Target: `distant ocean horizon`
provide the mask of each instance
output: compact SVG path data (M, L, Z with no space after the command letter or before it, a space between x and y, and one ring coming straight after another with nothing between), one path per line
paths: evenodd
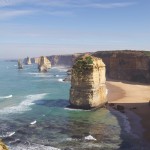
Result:
M68 109L69 101L69 96L70 82L63 82L63 79L67 76L66 72L68 68L62 67L53 67L46 73L38 73L37 64L25 65L23 70L17 70L17 62L13 62L0 60L0 130L0 137L6 144L10 150L59 150L57 149L66 150L115 150L119 149L124 150L129 150L146 149L144 143L140 138L133 134L127 117L115 110L109 110L104 108L92 111L88 111L72 109Z

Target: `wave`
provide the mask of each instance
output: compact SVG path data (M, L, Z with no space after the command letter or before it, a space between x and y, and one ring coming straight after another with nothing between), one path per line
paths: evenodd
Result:
M57 70L61 72L65 72L71 67L63 66L58 66L50 68L56 70Z
M0 114L7 114L14 113L18 113L26 111L31 110L31 107L30 106L35 104L33 102L36 100L42 99L46 94L47 96L47 93L42 93L44 94L40 94L30 95L26 96L26 99L19 104L20 105L10 107L6 107L0 110Z
M68 107L64 108L65 110L74 111L92 111L90 110L79 109L71 108L66 108Z
M5 134L1 135L0 136L1 138L5 138L13 136L15 133L16 132L6 132Z
M4 96L0 97L0 99L8 99L13 97L13 95L7 95L9 96Z
M53 76L47 73L36 73L32 72L34 73L30 72L26 74L33 75L35 76L33 77L45 78L46 76L46 78L50 77L54 77Z
M37 123L36 119L35 121L34 121L29 124L33 125Z
M61 79L58 79L59 82L64 82L63 79L59 78Z
M12 150L61 150L59 149L54 147L41 145L39 144L31 144L30 142L26 142L29 144L27 145L19 144L14 146L8 147Z
M96 141L96 140L93 136L89 135L90 136L86 136L85 139L86 140L91 140Z

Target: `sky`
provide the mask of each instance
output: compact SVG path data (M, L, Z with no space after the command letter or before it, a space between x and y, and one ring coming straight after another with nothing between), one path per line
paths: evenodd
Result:
M150 50L150 0L0 0L0 58L23 58L27 56L32 57L37 57L41 55L45 55L47 56L57 54L71 54L81 52L92 52L102 50L118 50L127 49L146 50Z

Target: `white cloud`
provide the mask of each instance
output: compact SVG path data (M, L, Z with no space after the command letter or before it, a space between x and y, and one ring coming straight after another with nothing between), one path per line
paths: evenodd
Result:
M112 8L125 7L132 5L136 4L135 3L131 3L124 2L120 3L95 3L87 5L85 5L85 7L98 8Z
M77 8L101 8L105 9L103 8L107 9L110 8L125 7L136 4L135 2L110 2L108 3L100 1L102 2L95 2L92 0L84 0L80 1L64 0L47 0L43 1L39 0L39 3L36 4L43 5L51 7L65 7L72 8L70 7Z
M14 6L18 4L23 4L21 3L26 2L26 0L0 0L0 7Z
M6 19L19 16L28 15L33 13L36 11L28 10L0 10L0 19Z

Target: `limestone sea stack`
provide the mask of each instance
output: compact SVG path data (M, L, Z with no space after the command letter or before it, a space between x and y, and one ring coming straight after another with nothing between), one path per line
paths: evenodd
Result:
M106 82L105 72L106 72L105 68L105 64L103 63L102 59L98 58L88 55L84 55L84 56L77 58L72 68L70 96L70 100L71 107L85 109L89 109L103 106L107 101L106 96L107 94L105 82Z
M18 69L23 69L23 65L20 59L18 61Z
M26 58L24 63L27 65L33 64L31 62L31 59L28 57Z
M47 72L49 68L50 70L51 67L51 62L46 58L48 57L41 56L39 59L38 64L38 68L40 72Z

